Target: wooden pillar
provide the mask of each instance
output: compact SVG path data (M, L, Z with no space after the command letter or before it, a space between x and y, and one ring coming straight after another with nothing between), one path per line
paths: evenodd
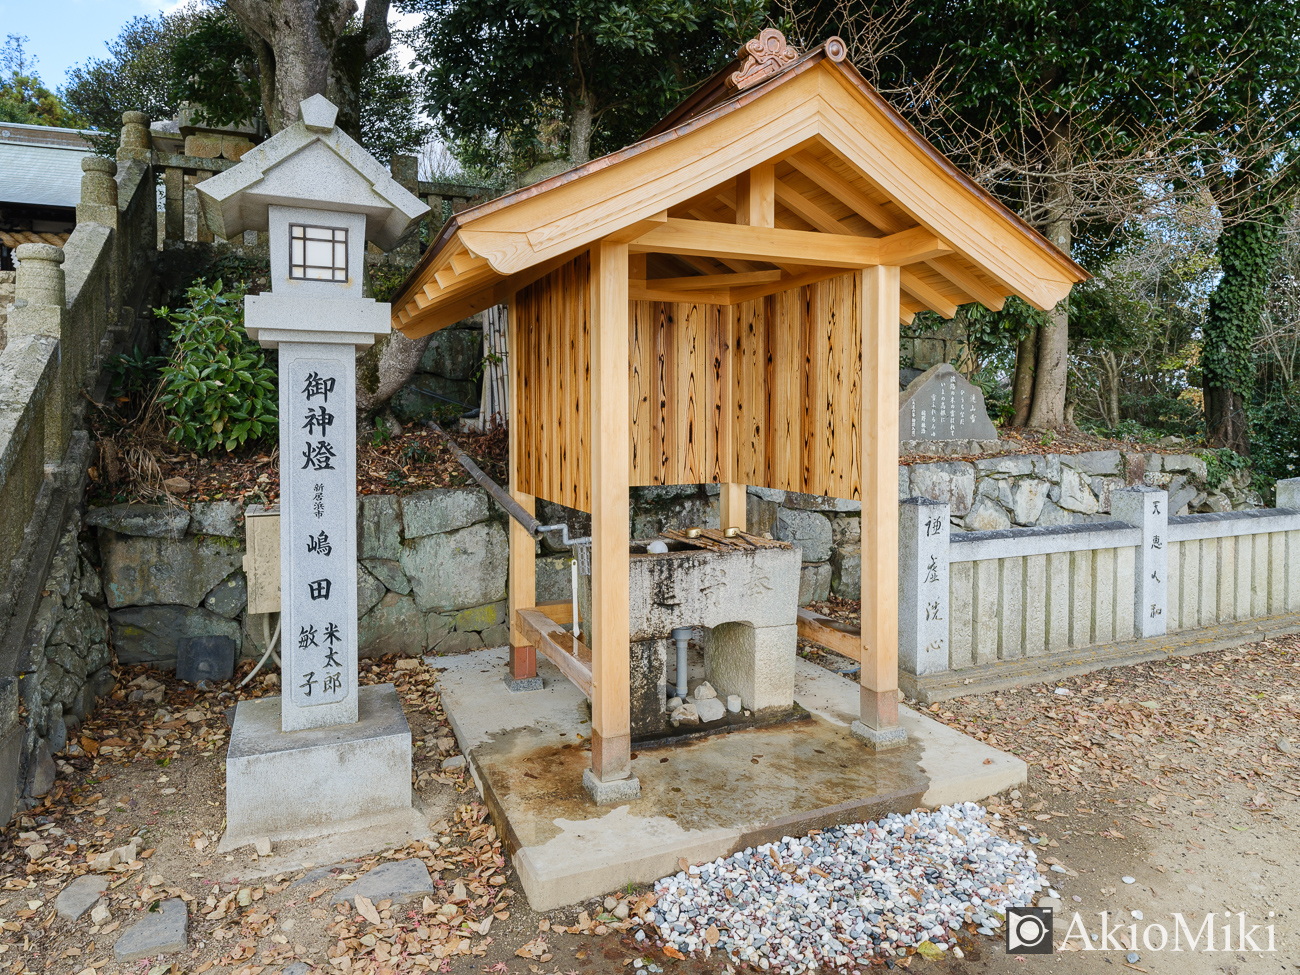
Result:
M510 634L510 654L507 681L513 691L540 689L541 683L537 676L536 648L524 634L516 615L519 610L533 608L536 603L535 569L536 541L513 517L509 523L508 611ZM512 497L529 514L535 514L535 498L519 489L518 464L522 455L519 445L523 418L518 391L520 384L518 373L521 363L515 351L523 347L518 335L514 296L512 292L507 304L507 321L508 337L506 355L509 390L507 407L508 453L508 488Z
M727 335L721 345L722 362L719 379L722 386L720 444L723 478L720 488L720 529L735 528L744 531L747 527L746 484L732 481L738 460L734 435L736 393L733 367L736 323L728 308ZM736 193L736 224L770 228L775 227L775 168L773 163L764 163L738 175Z
M852 731L876 750L899 746L907 740L898 720L898 518L897 477L899 442L898 406L899 314L899 267L871 266L856 273L862 350L861 444L862 558L862 647L860 687L860 721L853 723Z
M591 379L590 444L590 489L592 528L592 583L591 620L587 623L592 655L592 765L584 774L584 785L599 805L628 800L639 795L639 783L630 773L629 661L629 539L629 399L627 394L629 341L628 244L601 241L590 249L590 363Z

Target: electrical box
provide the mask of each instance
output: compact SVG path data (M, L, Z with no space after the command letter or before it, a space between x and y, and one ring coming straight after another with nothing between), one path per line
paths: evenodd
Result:
M246 509L246 552L243 561L248 597L247 611L251 614L274 613L281 611L281 573L280 518L278 507L266 508L256 504Z

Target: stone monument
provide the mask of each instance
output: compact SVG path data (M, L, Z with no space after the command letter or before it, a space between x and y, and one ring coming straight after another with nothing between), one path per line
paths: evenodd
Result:
M900 396L900 441L997 441L997 432L986 412L982 391L963 377L951 364L944 362L931 367L911 381Z
M227 240L249 229L270 233L271 292L245 298L245 324L250 337L279 352L280 523L282 695L238 704L227 760L227 833L221 844L227 850L261 837L295 838L376 826L383 818L411 821L411 735L393 685L358 687L356 586L355 353L390 331L390 306L362 296L366 240L388 249L429 208L393 180L383 167L335 125L337 108L319 94L300 103L300 120L242 156L239 165L197 186L211 232Z

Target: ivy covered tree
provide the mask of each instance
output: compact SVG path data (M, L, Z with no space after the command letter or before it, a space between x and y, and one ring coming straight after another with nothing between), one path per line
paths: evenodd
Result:
M463 165L482 176L508 182L529 170L528 183L630 143L703 79L734 56L737 46L760 29L767 8L764 0L742 0L729 6L696 0L657 0L631 5L609 0L399 0L401 9L425 14L409 36L421 66L425 110L437 120Z

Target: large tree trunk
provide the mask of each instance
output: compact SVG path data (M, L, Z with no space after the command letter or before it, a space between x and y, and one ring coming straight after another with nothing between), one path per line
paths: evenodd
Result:
M1032 403L1037 342L1038 340L1037 329L1030 329L1027 334L1018 342L1013 385L1013 398L1014 416L1012 422L1013 427L1023 427L1027 423Z
M584 90L575 102L572 111L569 133L569 145L568 149L571 165L576 166L582 165L590 160L590 148L594 119L590 99Z
M269 127L274 134L298 119L300 101L315 94L326 94L339 108L339 125L355 137L358 133L360 76L365 63L387 51L392 41L387 22L390 0L366 0L360 33L344 34L358 8L356 0L226 0L227 6L252 40L258 53L264 109Z
M1278 220L1274 214L1259 220L1244 220L1225 226L1216 245L1223 275L1212 293L1203 334L1201 364L1207 437L1212 446L1227 447L1246 457L1251 453L1246 409L1255 378L1250 352L1263 313L1269 270L1276 245Z
M1068 338L1069 302L1067 296L1049 313L1049 323L1039 328L1033 398L1028 424L1032 428L1062 431L1068 428L1065 411L1066 393L1068 374ZM1059 211L1049 220L1045 229L1047 238L1067 255L1071 253L1072 233L1070 218ZM1053 193L1065 193L1064 188Z

